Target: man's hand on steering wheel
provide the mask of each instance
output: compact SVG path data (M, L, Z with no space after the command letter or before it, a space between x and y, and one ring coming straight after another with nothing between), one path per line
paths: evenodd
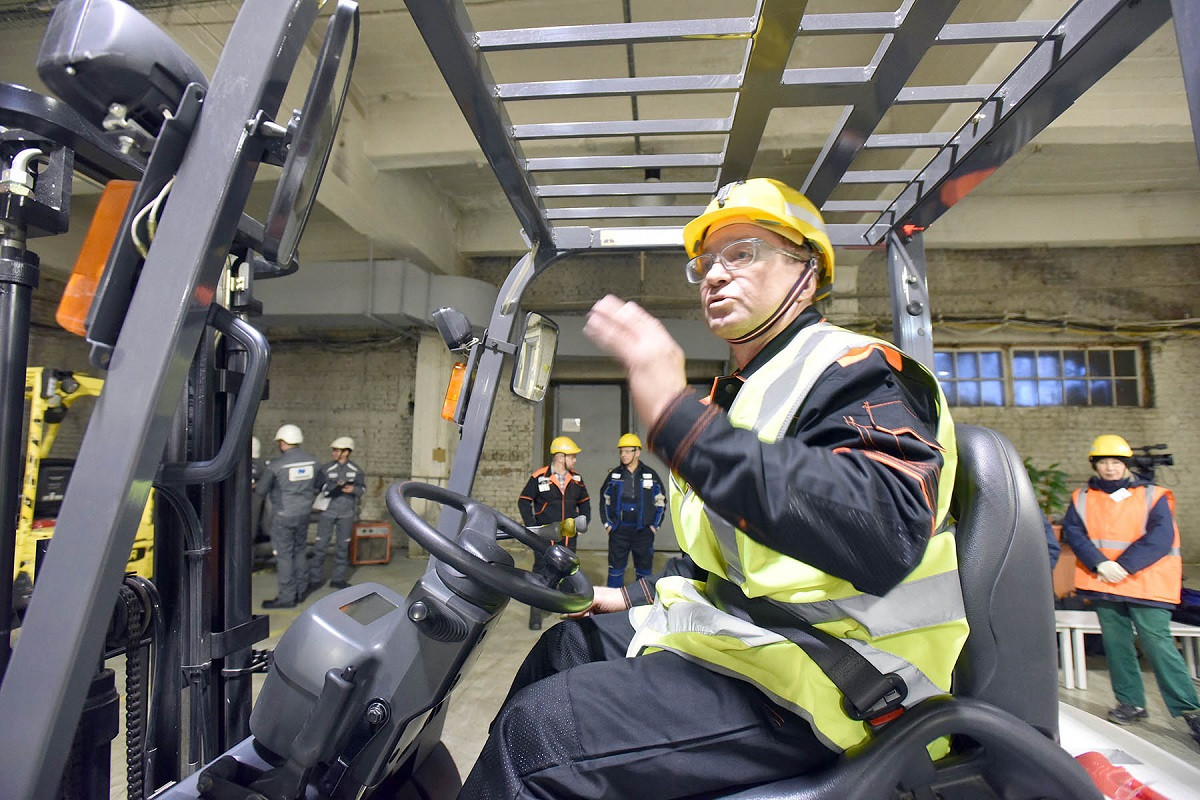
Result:
M630 608L623 590L618 588L602 587L593 587L593 603L586 611L564 614L563 618L579 618L596 614L611 613L624 611Z

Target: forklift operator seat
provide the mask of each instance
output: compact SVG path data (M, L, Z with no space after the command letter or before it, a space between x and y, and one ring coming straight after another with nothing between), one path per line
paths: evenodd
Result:
M1041 512L1021 459L1007 438L990 429L959 423L956 427L958 463L950 514L957 520L956 542L969 636L954 671L954 697L933 697L900 716L868 742L842 755L826 770L726 795L726 800L829 800L833 798L892 798L899 787L925 798L929 786L940 798L1097 798L1101 796L1073 758L1049 740L1057 739L1057 674L1051 573ZM943 735L955 735L951 755L933 764L924 746Z

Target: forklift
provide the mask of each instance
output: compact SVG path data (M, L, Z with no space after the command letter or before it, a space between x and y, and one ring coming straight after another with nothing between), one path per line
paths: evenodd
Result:
M49 457L60 427L75 401L85 397L98 397L103 386L103 380L85 374L43 367L30 367L26 369L25 397L29 405L26 451L14 555L13 610L19 617L26 608L36 579L37 569L54 534L55 522L74 464L74 459ZM154 538L153 515L153 494L141 517L125 571L152 580Z
M276 121L283 92L321 7L317 0L245 0L210 84L162 32L119 0L66 0L56 10L38 59L47 85L98 120L113 113L109 94L119 82L141 101L130 138L145 141L150 155L119 231L127 235L144 212L158 219L152 242L116 235L86 326L95 364L108 372L57 521L59 544L49 550L0 690L0 722L21 733L0 750L0 776L8 796L24 800L54 796L67 765L116 589L152 486L172 505L171 536L160 526L156 554L186 541L190 553L215 543L227 557L245 556L250 425L264 389L269 347L245 322L256 278L285 276L299 267L297 248L333 139L353 64L359 21L356 3L339 0L332 11L305 104L285 124ZM470 497L498 386L532 402L543 398L553 366L555 327L545 316L521 313L520 297L532 280L565 256L591 250L679 248L678 229L557 227L539 199L477 47L462 0L409 0L408 6L522 223L531 250L511 269L482 337L452 308L439 312L436 323L449 349L466 359L457 396L445 409L462 433L448 487L405 481L387 490L388 509L406 533L431 554L427 570L407 594L368 582L325 596L306 609L284 634L253 711L192 729L183 770L175 762L181 748L164 749L143 789L163 799L453 798L459 774L440 738L446 711L463 674L477 665L478 647L512 599L557 612L589 608L593 592L574 554ZM1053 620L1040 512L1021 461L1008 441L988 429L959 426L960 467L953 503L971 635L956 673L956 694L927 700L823 772L738 791L726 800L799 800L803 798L1099 798L1099 790L1059 742ZM1067 61L1060 29L1100 42L1093 68L1121 56L1166 20L1166 3L1082 2L1039 38L1035 54L1051 49L1059 60L1030 59L1029 68L1052 73L1002 89L998 96L1031 100L1013 120L986 101L969 132L873 225L832 226L836 246L887 247L898 343L917 358L933 358L921 232L962 195L938 189L997 165L979 163L1027 142L1086 87L1076 71L1054 72ZM242 668L222 659L248 647L262 627L238 592L225 593L222 614L189 615L204 626L183 631L189 694L197 706L215 706L212 681L244 677ZM803 3L764 2L758 12L781 19L720 20L689 28L686 36L745 36L755 76L784 69L787 54L756 38L758 30L796 32ZM745 176L769 106L746 101L748 137L731 137L726 180ZM244 215L254 171L263 162L283 167L275 199L263 223ZM519 569L499 539L513 539L544 556L552 572L538 575ZM817 183L836 182L855 153L832 146ZM944 734L960 737L953 756L931 764L924 746ZM198 604L210 585L198 574L175 577ZM412 509L414 499L443 506L436 528ZM214 414L192 413L210 402L218 386L228 398ZM656 22L634 32L645 38L671 35L669 27ZM176 676L162 675L164 698L182 692ZM930 42L946 20L923 19ZM862 144L868 137L848 122L845 136ZM900 27L894 36L912 46L915 29ZM823 22L857 24L854 13ZM241 573L216 573L235 584Z

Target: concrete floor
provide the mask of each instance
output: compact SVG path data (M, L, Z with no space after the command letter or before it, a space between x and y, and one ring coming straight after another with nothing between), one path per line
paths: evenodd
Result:
M443 738L465 778L486 740L487 728L507 693L514 673L541 632L527 630L528 607L513 601L483 645L480 657L452 698ZM1128 729L1175 756L1191 763L1197 762L1197 747L1181 721L1168 717L1148 666L1144 668L1150 719ZM394 551L390 564L357 567L351 582L378 582L406 595L427 566L426 558L408 558L404 550ZM1088 690L1059 690L1059 699L1101 718L1114 704L1103 656L1093 656L1088 658ZM294 609L270 611L271 636L255 648L273 648L285 630L309 603L334 591L327 586L312 594L305 603ZM605 551L583 550L580 555L584 571L595 584L603 584L607 570ZM255 611L262 614L261 601L275 596L276 582L272 569L254 573L253 594ZM124 798L123 747L121 740L114 741L112 798ZM530 567L532 560L518 545L511 546L520 566ZM656 554L656 566L672 554ZM547 614L544 626L556 623L554 615ZM256 690L264 677L256 676Z

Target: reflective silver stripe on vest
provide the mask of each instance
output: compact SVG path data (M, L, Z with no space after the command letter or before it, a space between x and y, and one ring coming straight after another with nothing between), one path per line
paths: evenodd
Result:
M787 418L791 418L807 398L812 387L825 370L814 370L798 393L794 387L798 386L798 378L805 368L807 360L823 341L832 335L842 334L841 330L827 323L817 323L812 333L799 350L793 360L776 378L763 394L763 404L758 413L757 420L762 423L775 419L776 415L784 410L784 405L789 402L794 406ZM788 426L784 424L776 437L776 441L782 439Z
M767 598L768 602L810 624L829 622L850 618L865 627L872 639L963 619L966 615L962 597L958 571L954 570L897 585L883 597L862 594L838 600L830 600L805 603L785 603ZM930 598L937 598L939 602L931 605Z
M1157 485L1149 484L1144 487L1145 503L1145 515L1142 525L1141 536L1145 535L1147 528L1149 515L1155 504L1154 491ZM1077 492L1074 506L1086 533L1086 499L1089 489L1086 487ZM1109 540L1091 539L1090 534L1088 537L1097 548L1111 549L1119 551L1118 556L1125 551L1132 542ZM1181 551L1179 547L1172 547L1165 555L1181 557Z
M1109 549L1124 552L1128 547L1132 543L1118 540L1091 540L1096 547L1102 549ZM1171 547L1165 555L1181 557L1181 550L1177 547Z
M736 536L738 529L705 505L704 511L714 534L720 546L726 565L726 574L728 579L740 585L745 579L741 565Z

